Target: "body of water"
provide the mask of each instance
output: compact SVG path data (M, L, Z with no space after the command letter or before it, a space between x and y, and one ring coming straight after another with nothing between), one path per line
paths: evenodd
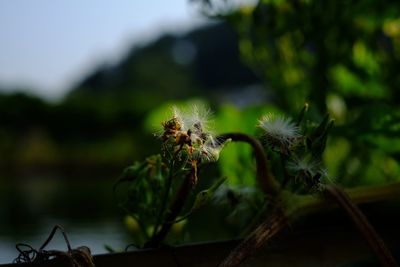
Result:
M18 242L28 244L37 250L43 244L55 225L59 225L63 227L73 248L85 245L91 249L92 254L106 253L105 245L120 250L130 243L129 236L122 223L122 214L113 196L112 187L115 180L115 175L106 173L89 175L85 177L78 177L74 175L62 175L55 173L38 173L34 175L30 173L21 175L7 176L0 181L0 264L12 262L19 254L15 247ZM58 231L46 249L53 249L66 251L67 247L61 233Z
M66 233L72 248L76 248L83 245L89 247L91 250L92 254L97 254L106 253L105 244L117 250L124 249L129 242L126 234L119 222L112 220L103 220L97 223L93 222L89 223L72 223L69 221L54 220L54 222L49 221L33 232L30 232L27 228L26 235L17 237L12 235L3 234L0 238L0 264L12 262L19 254L15 247L16 243L22 243L31 245L33 248L37 249L44 243L55 224L63 225L64 229ZM57 232L52 240L47 247L47 249L66 251L67 250L67 246L61 232Z

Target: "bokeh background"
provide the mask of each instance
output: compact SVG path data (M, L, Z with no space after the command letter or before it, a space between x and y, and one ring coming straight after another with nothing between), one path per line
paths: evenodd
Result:
M60 3L44 0L29 2L16 0L0 2L0 191L0 263L10 262L18 255L14 245L20 241L39 247L54 225L59 224L65 228L73 246L88 245L94 253L105 252L104 244L123 249L130 241L112 192L112 185L125 167L142 158L157 152L160 143L153 135L162 124L149 118L152 111L176 101L208 99L213 103L225 101L242 105L257 101L261 89L258 80L252 72L240 62L236 35L233 29L217 20L212 20L203 15L195 4L185 0L169 1L119 1L114 4L104 1L69 1ZM66 249L62 239L56 237L51 248ZM241 89L248 86L251 93L245 95Z
M332 178L345 186L372 185L397 181L400 173L400 90L399 62L400 54L400 7L390 1L317 1L309 0L287 1L188 1L184 0L120 1L113 3L102 1L40 1L4 0L0 4L0 262L9 262L18 255L13 246L20 241L39 247L55 223L65 228L73 246L88 245L94 253L105 253L104 244L120 249L131 241L113 196L112 187L123 168L144 157L158 152L160 143L154 136L172 104L187 105L194 103L206 104L214 110L215 132L238 130L252 134L260 114L271 111L294 116L308 101L311 116L318 120L328 111L337 121L325 155L325 163ZM220 172L230 177L230 183L254 185L252 170L247 167L252 161L250 151L239 146L228 150L219 162ZM65 243L57 237L52 248L65 249Z

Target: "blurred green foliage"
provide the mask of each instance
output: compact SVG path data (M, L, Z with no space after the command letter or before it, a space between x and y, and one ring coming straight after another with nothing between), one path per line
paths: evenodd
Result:
M141 143L133 141L140 133L136 132L137 126L134 121L138 121L138 113L126 105L108 110L102 105L97 106L91 105L93 101L84 106L80 101L70 102L66 101L59 104L50 104L38 98L22 94L12 94L10 95L0 95L0 166L5 169L16 169L28 166L38 167L42 166L93 165L105 164L120 166L121 162L127 162L136 154L135 149L141 149Z
M169 101L175 101L196 97L206 98L215 103L234 87L257 83L256 77L247 67L240 63L236 35L233 29L222 22L201 27L180 35L164 35L147 44L136 44L120 61L113 65L101 65L87 75L82 74L82 80L58 103L49 103L37 97L21 93L0 93L0 173L27 168L67 167L84 167L95 168L107 166L118 170L138 159L157 151L159 143L145 124L151 111ZM155 126L159 127L162 120L158 120Z
M353 185L361 183L374 184L393 181L400 177L398 161L400 157L400 82L398 72L400 61L400 8L395 1L317 1L311 0L281 1L261 0L254 6L244 6L227 12L219 5L213 6L213 1L206 1L205 7L211 15L223 19L234 25L240 37L239 46L243 60L248 63L264 82L275 93L277 105L289 115L295 114L305 102L310 102L311 112L316 117L321 117L328 111L336 120L336 126L329 144L325 159L329 171L339 180L348 185Z
M325 156L325 162L331 175L338 180L350 186L360 183L372 184L393 181L400 177L400 107L400 79L398 74L400 51L400 7L393 1L332 1L298 0L260 1L254 6L229 6L230 1L215 0L204 5L205 10L220 21L229 23L236 30L236 34L225 24L212 24L181 35L166 35L148 44L133 47L121 61L114 65L102 65L87 76L59 103L49 104L40 99L20 94L0 96L0 163L2 167L34 165L109 165L126 166L136 159L156 152L159 144L152 135L160 125L161 117L168 103L193 99L207 99L215 111L215 128L218 133L236 130L249 131L262 113L270 111L296 115L306 101L310 103L310 118L319 121L327 111L336 120ZM246 166L252 161L250 149L227 146L220 164L234 184L253 184L252 173ZM271 92L270 104L242 107L226 104L226 99L242 90L247 93L237 96L242 100L251 93L247 86L263 82L265 91ZM253 72L239 63L239 52L243 62L250 66ZM257 97L263 101L269 100L257 93ZM242 162L226 169L235 162Z
M335 119L335 125L331 131L323 159L331 178L346 186L373 185L397 181L400 177L400 75L400 7L395 1L299 0L260 0L256 5L217 10L210 13L222 23L212 24L178 36L166 35L145 45L133 47L121 61L114 65L102 65L85 77L59 103L49 103L39 98L23 94L0 94L0 180L15 177L3 175L7 170L47 167L63 167L64 171L76 167L80 173L85 166L91 170L101 167L121 169L146 156L159 152L161 141L155 137L162 129L161 122L166 120L173 103L179 107L208 104L215 110L213 117L215 134L238 131L256 136L255 127L262 114L271 112L295 117L307 101L310 105L309 121L321 121L327 112ZM232 198L227 209L208 207L193 215L195 223L187 225L192 240L203 240L207 236L204 229L204 218L223 231L208 233L215 237L226 238L242 229L263 202L251 187L256 184L254 160L251 149L245 144L228 145L221 153L216 170L209 166L199 174L203 179L196 190L204 189L204 185L220 175L228 177L227 183L238 191L228 191ZM154 210L147 210L148 206L161 204L157 195L146 196L143 192L151 186L142 180L137 190L125 188L141 200L146 199L142 206L134 207L145 211L146 221L154 217ZM10 191L2 195L13 203L4 214L10 216L23 193ZM248 86L261 83L270 99L265 98L261 91L256 92L257 105L248 100L250 93ZM233 95L251 105L242 106L226 102ZM74 200L84 201L85 193L90 191L91 183ZM66 204L53 209L71 213L75 212ZM101 206L110 205L110 196L102 197ZM216 0L207 5L207 12L214 7L212 3L229 1ZM66 194L75 194L75 187L71 186ZM93 201L80 205L74 206L94 206ZM144 233L150 234L155 229L144 229ZM240 197L245 205L235 204ZM94 172L89 172L88 176L98 178ZM101 185L103 192L111 189ZM227 228L225 218L232 222ZM226 23L236 29L235 33ZM19 214L14 220L20 220Z
M255 8L245 7L223 17L235 25L240 35L240 47L243 57L254 69L275 91L279 97L279 103L288 111L293 113L299 107L299 103L305 99L313 103L323 114L326 110L326 99L329 94L339 94L347 106L358 106L371 100L376 101L384 100L389 104L396 104L399 94L397 89L399 80L397 73L399 54L399 8L395 2L365 1L359 2L343 1L260 1Z

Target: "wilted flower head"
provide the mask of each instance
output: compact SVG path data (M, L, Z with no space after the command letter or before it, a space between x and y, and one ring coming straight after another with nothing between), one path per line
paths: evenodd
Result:
M185 112L173 106L173 117L169 120L162 123L164 130L162 137L161 137L164 142L171 142L176 149L176 152L185 151L189 153L192 158L200 161L207 162L215 161L219 158L219 153L223 147L223 144L219 143L213 136L209 129L210 121L210 111L204 107L198 106L193 106L189 112Z
M211 135L209 135L204 143L198 147L199 148L193 153L193 157L199 159L203 162L215 162L219 159L219 155L224 146L231 141L230 139L226 140L227 141L221 142L215 138Z
M277 148L281 150L287 151L300 136L301 136L299 132L299 127L294 124L291 119L280 116L272 115L274 114L270 113L264 116L259 120L258 127L263 130L263 135L268 144L273 148Z
M307 158L299 158L295 157L287 163L287 169L294 177L296 182L300 182L303 183L310 188L318 189L327 178L328 176L326 169L323 166L321 162Z

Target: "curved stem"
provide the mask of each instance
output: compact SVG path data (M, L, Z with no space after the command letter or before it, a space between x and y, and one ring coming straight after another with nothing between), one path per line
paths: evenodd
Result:
M286 186L289 184L290 180L290 177L288 172L286 168L285 169L287 158L288 157L282 154L280 155L281 167L283 172L284 178L282 183L281 186L282 189L287 187Z
M279 207L261 224L253 231L248 236L243 242L238 245L218 267L231 267L238 266L256 251L271 238L288 225L288 223L296 220L304 216L323 210L334 207L333 202L325 198L308 195L302 196L283 191L280 196L287 202ZM368 236L367 239L381 259L383 266L397 266L383 242L358 208L353 203L368 203L398 198L400 191L400 183L375 187L364 187L351 189L347 192L355 202L351 201L345 192L332 186L326 186L327 193L331 193L336 202L346 209L357 225L361 224L365 225L361 231L366 231ZM358 214L354 216L354 212Z
M46 240L42 245L39 250L40 251L42 251L48 244L53 238L57 230L60 230L63 236L67 246L69 253L72 250L71 247L70 243L66 234L63 228L59 225L55 225L52 230L50 234Z
M370 246L378 257L380 261L382 266L389 267L394 267L398 266L389 250L386 246L382 239L359 208L354 204L350 198L342 189L337 186L333 185L328 185L324 187L324 191L328 196L336 201L348 214L369 244Z
M227 133L217 137L217 140L220 140L222 143L229 139L230 139L234 142L244 142L249 144L252 148L254 152L255 156L257 171L257 179L263 191L269 196L274 197L278 195L279 189L279 184L269 169L268 164L267 157L261 144L257 139L248 135L240 133Z

